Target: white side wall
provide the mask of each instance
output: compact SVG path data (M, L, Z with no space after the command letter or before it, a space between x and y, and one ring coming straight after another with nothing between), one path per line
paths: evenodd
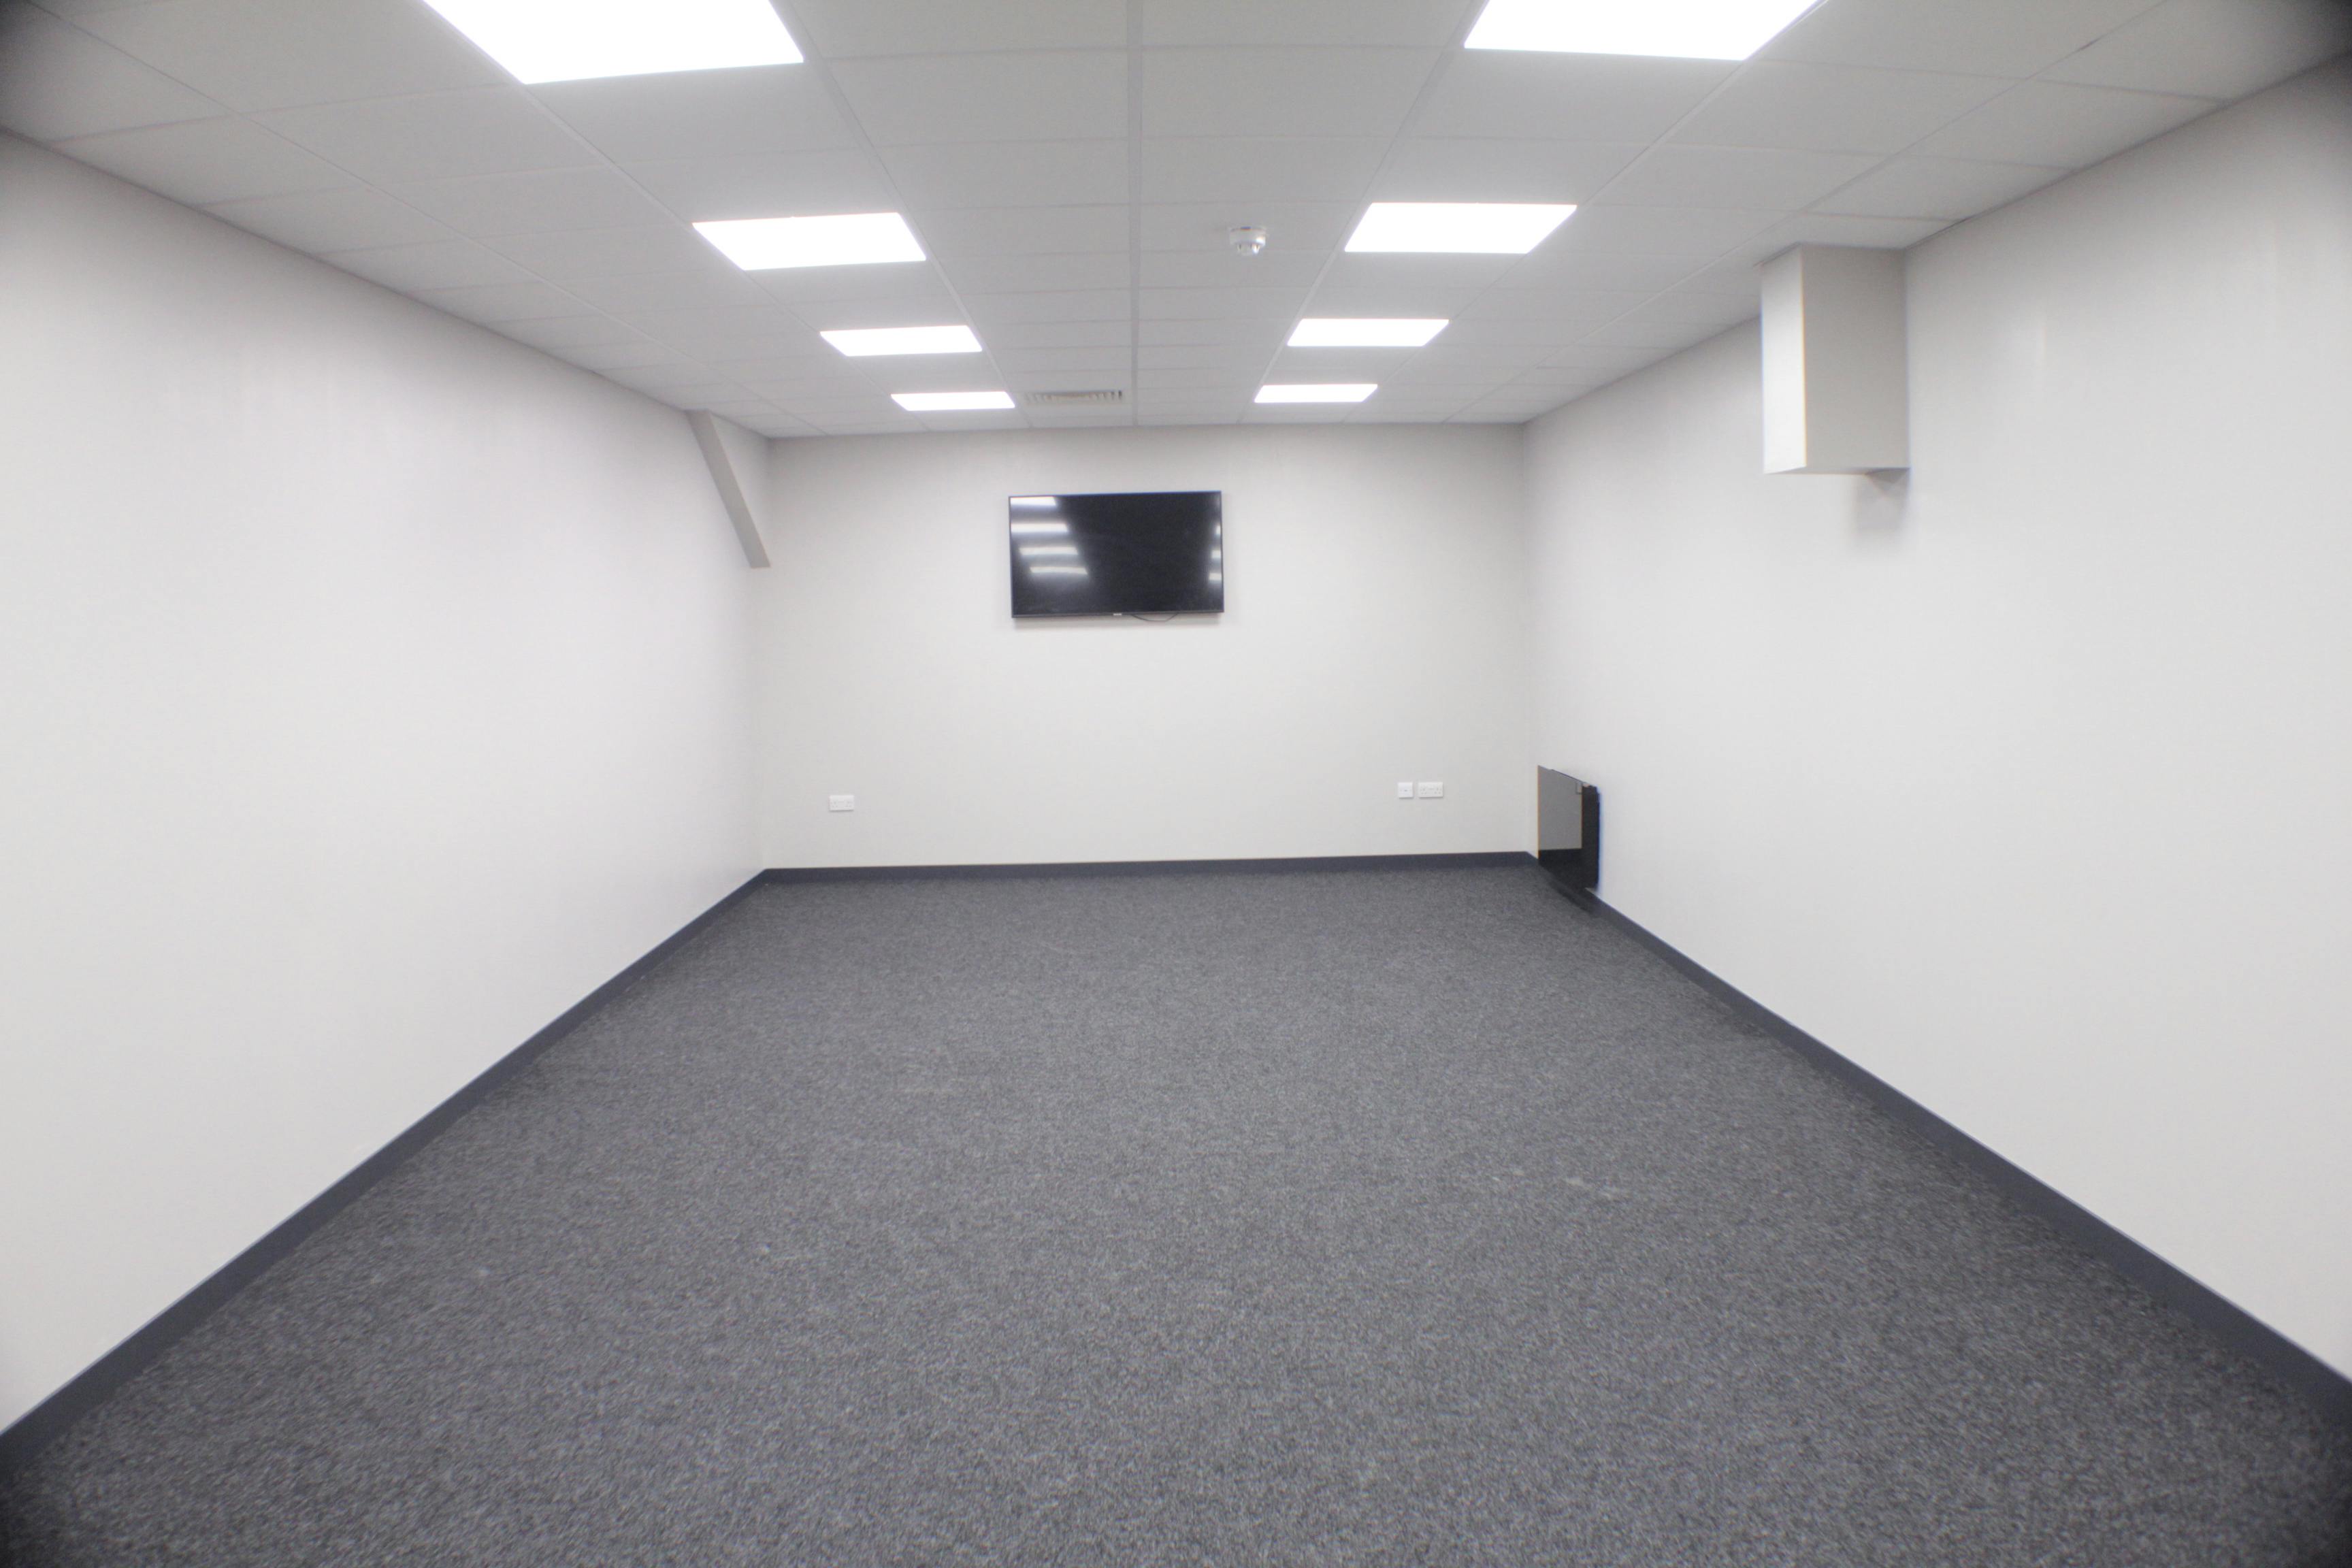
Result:
M2349 1373L2352 1364L2352 79L2341 68L2294 81L1932 240L1908 268L1914 471L1906 494L1855 479L1759 477L1759 400L1754 330L1729 333L1547 418L1529 432L1538 760L1598 782L1607 803L1603 897L1664 939Z
M741 881L756 867L750 781L747 571L685 419L617 387L22 142L0 136L0 1426L12 1421L480 1071Z
M1525 850L1532 844L1532 773L1527 752L1518 428L1317 426L1120 430L798 440L778 443L771 543L776 567L758 581L764 847L773 866L973 864ZM1221 618L1015 623L1010 616L1006 500L1009 494L1194 489L1224 491L1229 606ZM1398 801L1396 782L1442 781L1445 799ZM835 793L857 795L854 815L826 811Z

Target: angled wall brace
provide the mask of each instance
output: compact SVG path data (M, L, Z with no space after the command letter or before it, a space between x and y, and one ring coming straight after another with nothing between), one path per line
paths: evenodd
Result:
M706 410L693 410L687 416L750 566L765 569L771 563L760 525L768 500L768 439L727 422Z

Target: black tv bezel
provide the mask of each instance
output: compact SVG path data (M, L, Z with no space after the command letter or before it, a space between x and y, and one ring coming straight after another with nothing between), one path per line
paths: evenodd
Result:
M1051 494L1055 500L1176 496L1206 496L1215 498L1215 519L1221 551L1223 547L1224 491L1221 489L1181 489L1142 491L1055 491L1035 489L1007 493L1004 504L1007 548L1007 605L1013 621L1061 621L1117 618L1158 620L1178 617L1213 617L1226 613L1223 575L1216 584L1218 604L1215 609L1020 609L1017 586L1018 548L1011 532L1013 500Z

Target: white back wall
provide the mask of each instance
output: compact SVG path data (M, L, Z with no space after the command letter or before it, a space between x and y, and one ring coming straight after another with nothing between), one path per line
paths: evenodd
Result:
M1532 842L1520 535L1520 430L1508 426L1222 427L815 439L777 444L771 571L758 581L764 844L772 866L981 864L1525 850ZM1011 494L1214 489L1224 492L1228 606L1221 618L1015 622L1010 615L1006 500ZM1443 782L1444 799L1399 801L1396 782ZM828 812L831 794L856 795L855 813Z
M2352 491L2340 460L2352 395L2352 85L2341 68L2294 81L1933 239L1909 258L1913 473L1906 489L1840 478L1760 477L1757 338L1740 329L1544 419L1529 432L1538 760L1595 780L1608 801L1603 897L1681 950L2345 1371L2352 1373L2351 1051L2352 802Z
M750 784L748 572L682 415L55 155L0 141L0 1425L15 1419L493 1062L741 881L756 866Z

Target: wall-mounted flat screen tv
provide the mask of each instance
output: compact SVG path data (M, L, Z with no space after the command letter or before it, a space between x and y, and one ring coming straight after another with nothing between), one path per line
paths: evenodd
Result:
M1015 617L1223 613L1224 571L1221 491L1182 492L1013 496L1009 500L1012 605Z

